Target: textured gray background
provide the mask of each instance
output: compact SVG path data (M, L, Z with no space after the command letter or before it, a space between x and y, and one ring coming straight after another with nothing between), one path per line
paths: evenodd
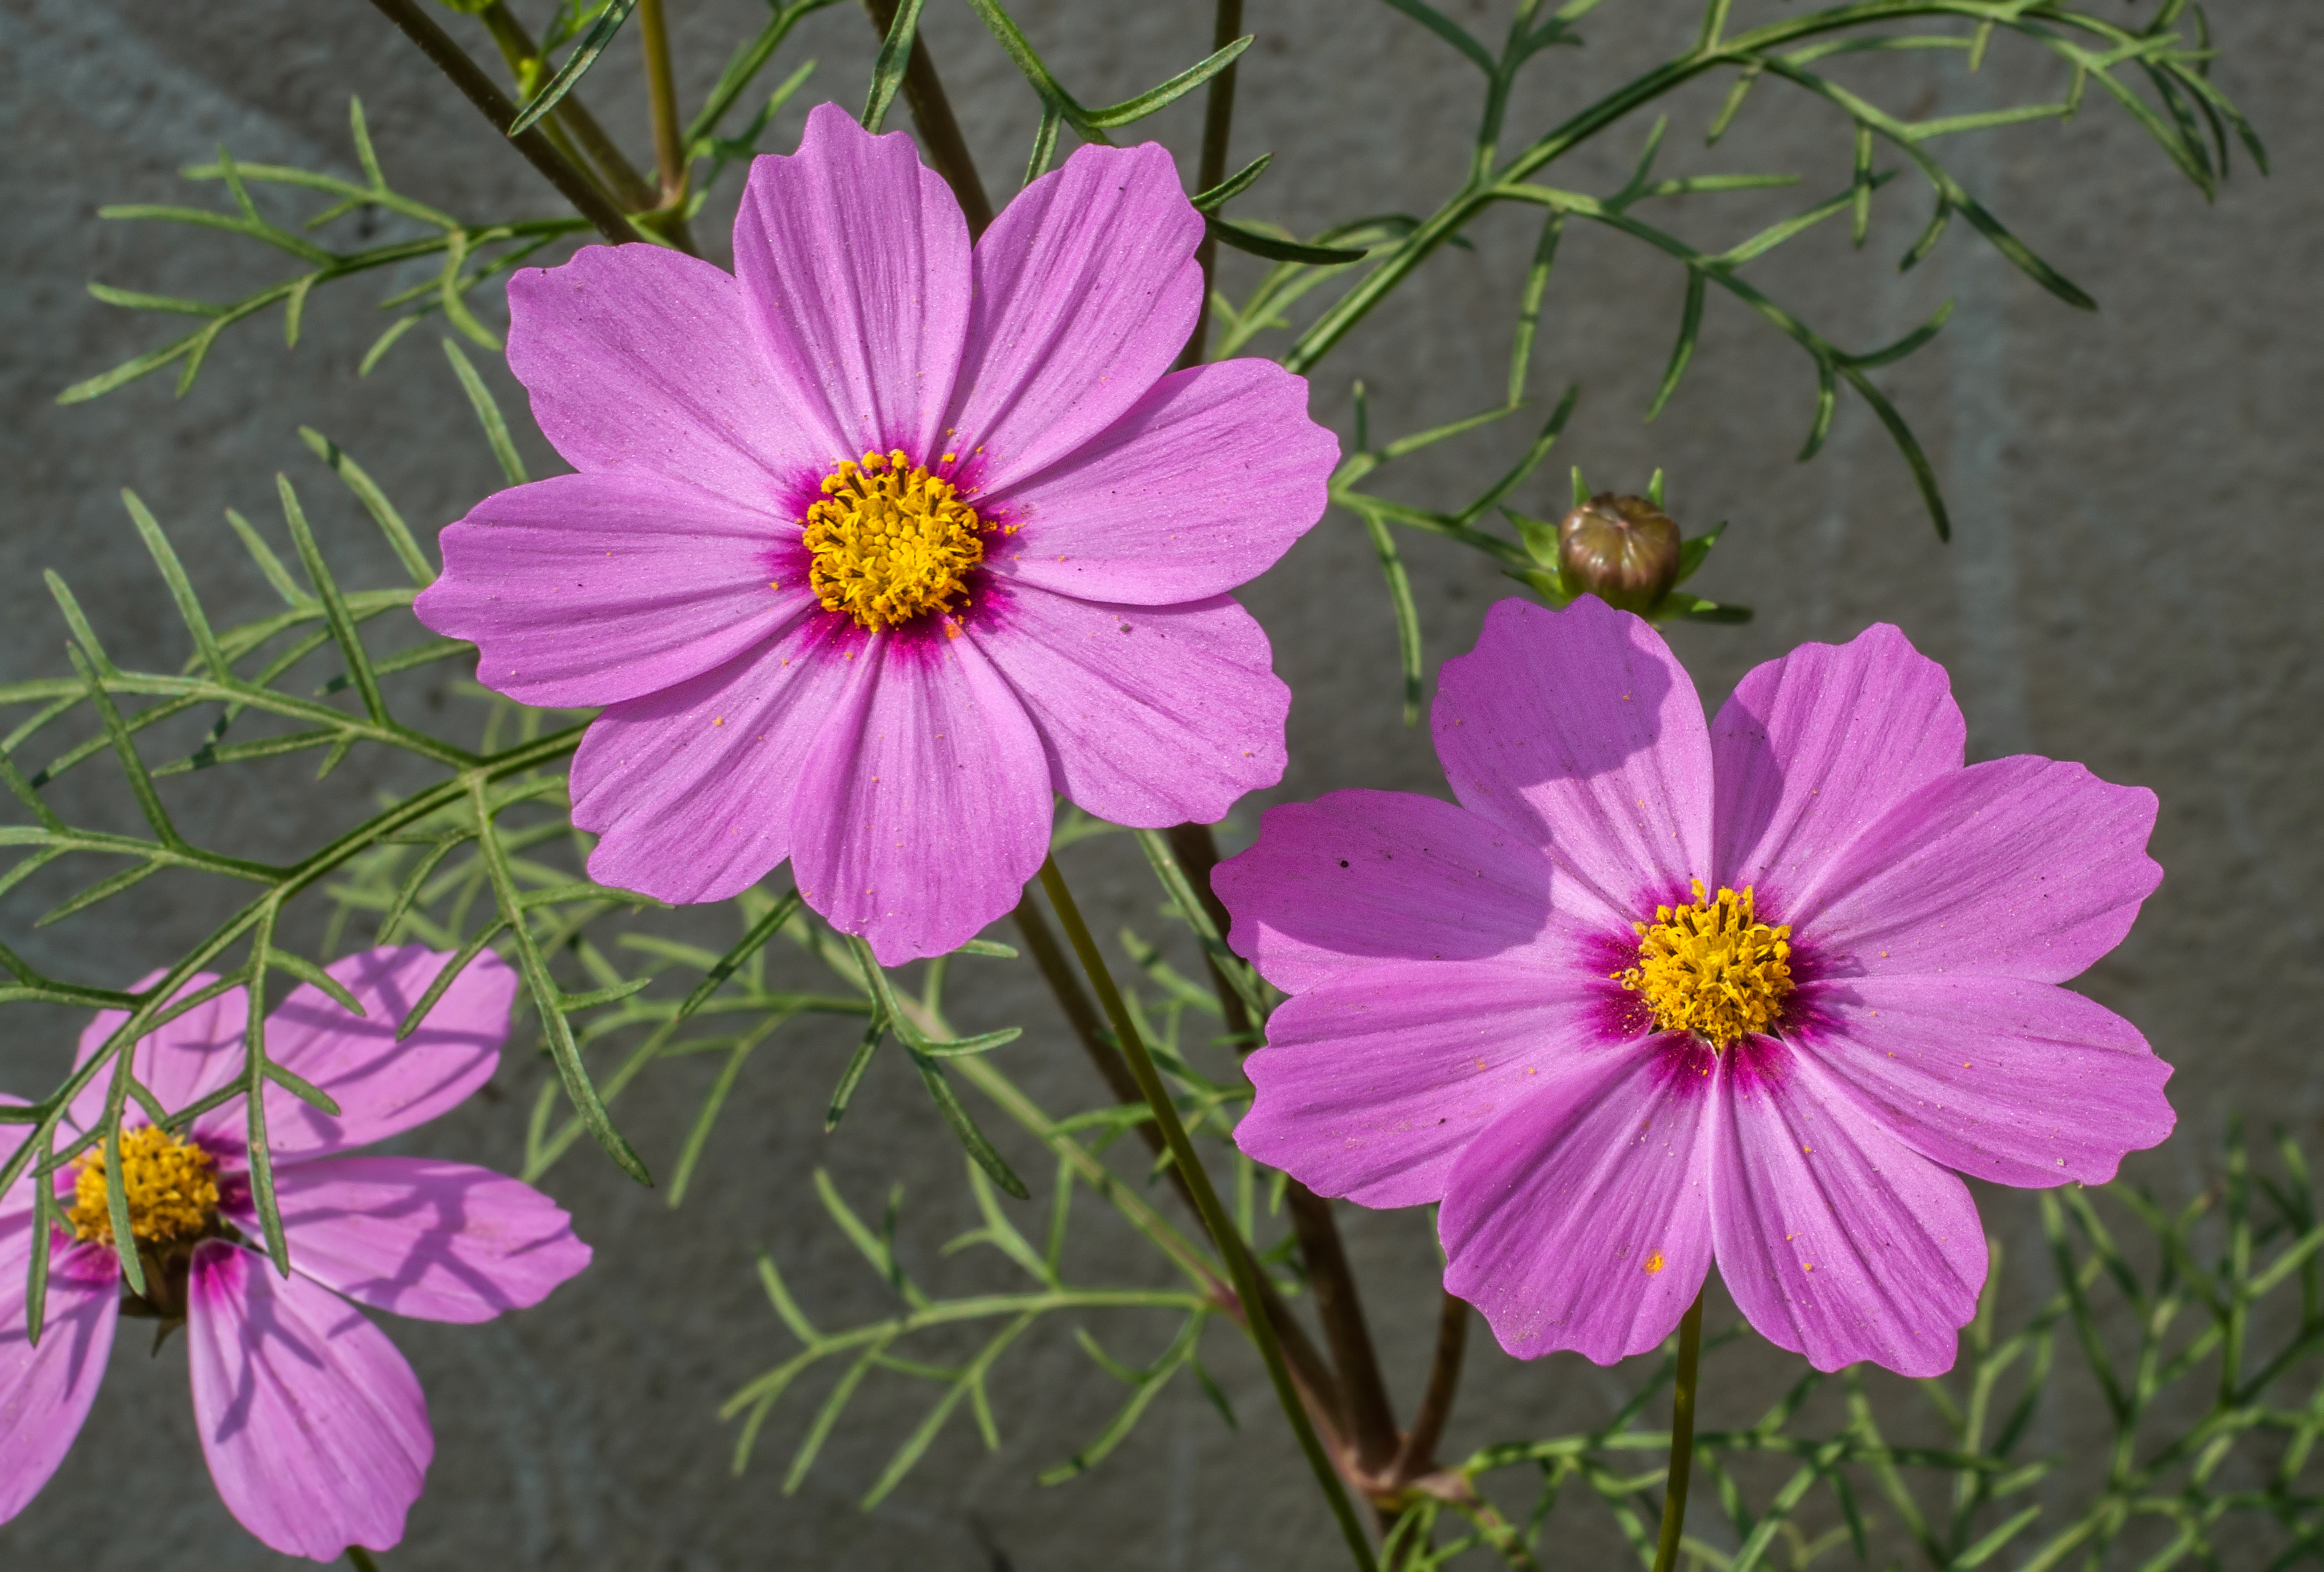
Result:
M1950 297L1959 307L1938 346L1883 379L1930 446L1959 521L1952 547L1935 544L1900 462L1867 410L1848 405L1821 458L1793 465L1813 383L1798 354L1729 302L1715 299L1688 383L1654 427L1638 419L1665 358L1682 283L1674 269L1602 234L1569 237L1546 313L1534 388L1586 385L1567 446L1517 505L1554 513L1564 461L1630 488L1662 464L1683 520L1734 524L1702 587L1760 610L1755 625L1674 635L1711 703L1754 662L1890 619L1951 668L1977 757L2036 749L2159 791L2164 883L2132 937L2081 985L2139 1022L2174 1065L2182 1133L2133 1172L2181 1194L2216 1169L2217 1134L2231 1110L2318 1133L2319 666L2310 657L2324 551L2307 480L2319 362L2311 302L2324 228L2316 188L2324 16L2301 0L2218 4L2222 81L2262 126L2279 175L2238 173L2212 208L2097 94L2080 119L1948 147L1991 207L2103 303L2094 318L2059 306L1956 229L1919 272L1892 271L1926 208L1900 179L1862 257L1832 225L1754 273L1846 345L1885 343ZM1183 1383L1109 1464L1060 1492L1029 1481L1098 1429L1115 1400L1059 1333L1035 1334L1004 1366L998 1455L955 1421L916 1477L869 1518L853 1503L918 1414L920 1392L874 1381L798 1496L776 1487L816 1386L779 1414L752 1473L733 1480L716 1403L789 1348L752 1281L753 1252L770 1247L826 1326L881 1315L884 1299L805 1197L818 1162L865 1208L900 1171L921 1211L905 1228L912 1262L947 1287L986 1281L933 1246L965 1223L954 1146L891 1063L835 1139L817 1128L845 1034L797 1027L756 1058L683 1212L578 1149L548 1180L598 1252L596 1268L540 1309L481 1329L392 1324L429 1391L439 1454L394 1567L750 1567L1245 1568L1334 1566L1340 1558L1251 1364L1214 1342L1247 1428L1234 1438ZM240 158L349 169L344 97L361 92L392 179L421 199L471 216L551 212L549 195L367 6L286 0L0 0L2 468L0 632L8 678L65 669L41 568L64 571L124 662L176 661L181 640L114 495L129 484L163 517L221 619L268 603L218 517L230 505L268 521L275 468L297 478L347 580L393 583L392 565L293 434L301 420L330 432L431 529L499 483L429 330L410 336L367 382L354 376L382 290L364 280L318 295L295 354L270 318L230 334L188 399L159 377L78 409L52 406L57 390L155 343L174 325L97 305L82 280L220 299L277 275L277 262L224 237L97 221L99 202L186 199L172 170L226 141ZM1306 228L1354 213L1429 208L1464 160L1474 73L1384 8L1339 0L1253 0L1236 151L1279 155L1247 210ZM179 1345L149 1360L128 1327L85 1436L43 1497L0 1535L0 1563L144 1568L273 1566L218 1506L198 1461ZM1356 784L1438 789L1425 737L1398 724L1390 616L1360 529L1334 515L1250 595L1296 693L1287 796ZM1531 225L1517 213L1489 222L1317 371L1316 409L1346 432L1350 379L1370 383L1377 431L1397 434L1493 401ZM1025 1L1025 24L1085 102L1119 98L1203 52L1208 6ZM1725 146L1701 151L1717 87L1674 100L1672 168L1804 170L1811 195L1846 184L1846 128L1766 86ZM219 892L154 881L139 899L23 941L37 961L97 979L140 971L214 918ZM1590 1421L1619 1380L1567 1358L1521 1368L1480 1348L1447 1449ZM1600 12L1588 49L1539 64L1510 115L1514 142L1692 34L1692 4L1634 0ZM171 799L200 837L256 852L314 845L353 809L304 791L297 767L189 783ZM926 25L995 196L1012 187L1032 123L1010 67L960 6L932 5ZM1433 1250L1416 1217L1348 1217L1401 1401L1410 1403L1433 1313ZM1037 1027L1007 1062L1052 1108L1098 1095L1019 968L984 962L961 1014ZM1408 540L1432 664L1464 648L1505 581L1457 548ZM491 1093L407 1145L514 1167L540 1065L513 1053ZM872 42L861 15L841 8L802 27L786 58L823 63L767 145L788 148L808 102L857 99ZM2049 79L1999 59L1974 80L1950 58L1865 77L1911 114L1997 105ZM668 1168L710 1066L692 1063L647 1078L620 1110L650 1162ZM1393 494L1439 505L1484 483L1522 437L1513 431L1446 447L1382 483ZM759 11L747 0L678 0L677 49L696 93ZM19 1011L0 1050L0 1084L31 1091L62 1068L77 1023ZM628 40L589 87L600 116L641 151L643 109ZM1113 923L1152 906L1116 849L1096 846L1074 865ZM1618 186L1645 127L1628 126L1552 178L1587 190ZM1671 222L1721 244L1796 201L1720 201ZM1093 1282L1152 1269L1093 1218L1077 1264ZM1746 1420L1775 1369L1713 1384L1706 1422ZM1191 101L1152 124L1188 168L1198 128ZM10 897L12 943L59 886ZM2028 1205L1987 1197L1994 1228L2022 1239ZM1102 1328L1122 1355L1157 1347L1151 1325ZM1502 5L1459 0L1450 8L1497 38ZM1563 1540L1570 1565L1603 1564L1596 1528ZM445 702L435 677L401 691L413 706ZM723 253L724 206L700 229Z

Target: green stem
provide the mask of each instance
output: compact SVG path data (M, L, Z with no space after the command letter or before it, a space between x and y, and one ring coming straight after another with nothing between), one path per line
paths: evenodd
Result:
M351 1545L346 1550L346 1559L357 1572L378 1572L378 1564L368 1551L362 1547Z
M1678 1361L1674 1393L1673 1425L1666 1487L1654 1572L1674 1572L1679 1554L1692 1467L1702 1322L1705 1286L1681 1321Z
M1231 63L1212 78L1205 89L1205 118L1195 191L1207 191L1226 179L1238 63ZM1177 363L1183 368L1201 363L1205 354L1211 313L1210 292L1217 251L1217 241L1207 225L1196 254L1204 282L1204 296L1197 319ZM1242 32L1242 0L1217 0L1213 42L1213 52L1231 46Z
M1166 1139L1175 1163L1185 1179L1200 1215L1228 1268L1235 1292L1246 1309L1249 1327L1285 1413L1342 1531L1357 1565L1366 1572L1376 1572L1376 1562L1360 1523L1294 1388L1262 1295L1257 1265L1218 1199L1140 1034L1052 857L1045 861L1038 876L1115 1033L1123 1055Z
M680 124L668 31L660 0L641 0L637 10L649 93L650 108L659 185L659 207L654 220L655 226L682 249L691 253L695 249L685 221L689 171Z
M373 0L373 4L417 45L504 137L514 121L517 108L490 78L420 5L418 0ZM511 140L515 147L610 242L618 244L638 238L628 218L585 171L573 165L536 124Z

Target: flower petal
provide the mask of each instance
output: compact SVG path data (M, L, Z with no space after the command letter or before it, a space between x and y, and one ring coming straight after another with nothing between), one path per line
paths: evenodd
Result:
M528 704L579 707L625 702L687 681L761 644L817 606L798 559L798 528L778 516L679 481L640 473L567 474L500 492L441 532L445 575L419 596L414 611L431 630L480 646L477 681Z
M1608 908L1649 915L1657 902L1688 900L1690 879L1707 877L1711 868L1711 767L1706 726L1692 682L1662 640L1643 620L1585 595L1560 611L1510 599L1492 607L1473 653L1444 662L1432 719L1435 748L1462 804L1546 849L1556 867L1584 883Z
M342 1112L334 1118L274 1084L264 1093L269 1146L278 1160L325 1154L369 1144L431 1120L458 1105L493 1076L506 1033L518 979L513 970L490 951L479 955L452 982L418 1030L399 1043L396 1031L449 959L449 953L409 944L343 957L324 969L363 1005L365 1014L356 1017L309 983L295 988L267 1018L266 1047L271 1060L333 1097ZM193 1130L213 1147L242 1142L246 1118L239 1099L197 1121Z
M1142 604L1190 601L1224 593L1266 572L1322 516L1339 450L1337 437L1308 418L1306 382L1268 362L1243 359L1200 366L1164 377L1119 419L1060 461L1001 491L979 497L978 506L1017 530L986 559L995 572L1010 579L1084 598Z
M947 427L946 444L976 455L968 473L983 492L997 491L1068 455L1108 427L1162 377L1185 346L1203 305L1203 272L1195 258L1204 224L1185 196L1168 151L1150 142L1133 148L1083 146L1060 169L1029 183L1009 205L974 247L974 299Z
M1738 889L1756 886L1760 911L1784 911L1784 892L1799 888L1888 808L1918 787L1963 767L1965 726L1943 668L1916 651L1898 629L1878 623L1843 646L1807 643L1746 675L1711 723L1711 733L1718 802L1714 814L1717 882Z
M1803 891L1788 923L1822 956L1828 975L1971 972L2061 982L2084 970L2122 941L2163 872L2144 850L2157 812L2152 791L2106 783L2080 765L2022 755L1972 766L1922 786L1867 829Z
M1754 1038L1724 1052L1711 1209L1721 1277L1748 1319L1761 1335L1828 1372L1864 1359L1912 1377L1940 1374L1954 1363L1957 1329L1972 1319L1987 1270L1987 1246L1974 1204L1960 1179L1916 1154L1858 1109L1811 1058L1771 1040Z
M866 703L834 719L818 737L802 771L793 831L792 868L803 897L835 927L866 938L882 966L946 952L1012 908L1047 854L1052 812L1048 766L1038 734L1016 697L971 639L933 634L916 638L882 637L872 645Z
M779 508L829 446L804 427L768 376L750 334L742 290L732 274L669 248L633 244L584 248L558 268L518 270L508 280L510 369L528 390L536 422L557 451L579 470L652 475L686 482L757 509Z
M1982 1179L2026 1188L2110 1181L2125 1153L2156 1146L2172 1132L2176 1117L2162 1089L2172 1072L2130 1023L2089 999L2052 985L2012 977L1872 977L1807 986L1799 997L1817 1028L1806 1051L1874 1117L1924 1157Z
M1593 953L1592 941L1609 935L1636 948L1627 923L1573 880L1562 878L1536 846L1456 804L1413 794L1351 789L1265 810L1257 843L1217 867L1212 883L1233 917L1229 942L1277 987L1296 995L1330 977L1388 962L1498 959L1549 967L1572 963Z
M1499 1116L1528 1101L1547 1080L1605 1070L1603 1024L1625 996L1607 981L1504 961L1387 962L1327 979L1277 1008L1268 1023L1268 1043L1243 1062L1258 1094L1235 1132L1238 1145L1255 1160L1286 1170L1316 1192L1380 1209L1439 1200L1462 1149Z
M972 294L969 239L958 205L941 177L922 166L909 135L899 132L874 138L834 104L811 110L798 155L761 157L753 163L733 235L745 313L776 400L805 428L821 470L863 453L901 447L918 463L932 457L960 363Z
M1275 785L1283 776L1289 690L1272 672L1269 642L1255 620L1229 597L1162 607L1106 605L1029 589L984 598L986 618L971 618L969 638L1015 690L1040 736L1055 789L1093 815L1146 829L1222 819L1244 793Z
M247 993L238 988L169 1021L142 1039L134 1050L133 1071L165 1109L174 1112L227 1084L243 1067L243 1036L247 1020ZM74 1067L86 1064L129 1018L129 1012L111 1009L97 1011L80 1035ZM100 1073L71 1101L67 1116L79 1130L89 1130L100 1120L109 1089L109 1076ZM190 976L172 998L180 998L217 981L217 973L199 972ZM167 972L157 970L140 978L127 991L141 993L155 986ZM126 1108L124 1123L136 1126L151 1122L134 1100Z
M1573 1070L1498 1117L1468 1146L1446 1180L1438 1230L1448 1258L1444 1287L1482 1310L1505 1350L1523 1359L1572 1348L1601 1365L1656 1347L1674 1329L1703 1282L1712 1257L1708 1195L1713 1108L1712 1053L1688 1038L1662 1035L1581 1056Z
M37 1347L28 1338L26 1296L32 1221L28 1207L0 1214L0 1523L17 1516L51 1477L77 1437L105 1372L118 1318L120 1271L109 1247L58 1240L52 1245L42 1335Z
M277 1196L295 1270L363 1304L417 1319L465 1323L485 1321L506 1310L531 1307L588 1264L592 1252L574 1236L567 1214L533 1187L480 1167L434 1159L379 1156L288 1163L276 1173ZM256 1235L256 1213L234 1218L246 1234Z
M225 1504L244 1528L277 1552L330 1562L352 1544L383 1551L397 1544L434 1452L424 1397L410 1366L386 1338L352 1306L302 1277L279 1278L260 1255L213 1239L196 1247L189 1286L189 1360L195 1415L206 1460Z
M814 741L835 715L860 707L874 661L863 658L868 645L844 618L824 615L804 619L768 644L688 683L608 710L591 725L576 756L573 775L574 823L602 837L587 863L593 879L675 904L724 900L751 887L789 855L798 782Z

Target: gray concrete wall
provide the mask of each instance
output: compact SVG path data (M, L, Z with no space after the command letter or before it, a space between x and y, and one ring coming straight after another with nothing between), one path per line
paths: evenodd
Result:
M2177 1070L2181 1135L2132 1172L2178 1194L2207 1179L2229 1112L2319 1134L2319 779L2324 667L2312 658L2324 550L2308 475L2318 400L2319 113L2324 16L2298 0L2217 5L2221 79L2267 135L2278 174L2237 173L2211 207L2096 93L2080 118L1948 148L1995 210L2102 302L2094 317L2048 299L1957 226L1922 270L1892 271L1927 209L1908 179L1889 188L1863 256L1835 224L1753 273L1847 345L1885 343L1950 297L1957 314L1935 348L1882 378L1927 443L1955 510L1955 542L1935 543L1895 453L1861 405L1846 405L1821 458L1794 465L1813 387L1803 358L1730 301L1714 299L1689 381L1654 426L1639 420L1667 354L1683 280L1610 235L1575 233L1561 256L1536 359L1536 394L1585 386L1567 443L1517 505L1553 514L1571 461L1600 485L1638 486L1658 464L1685 523L1732 522L1702 588L1759 609L1752 626L1674 635L1712 703L1754 662L1889 619L1951 668L1977 756L2039 750L2159 791L2164 885L2128 942L2081 984L2140 1023ZM883 1065L839 1136L819 1133L845 1032L791 1028L754 1060L683 1210L579 1149L547 1180L598 1250L595 1269L540 1309L481 1329L392 1324L429 1390L439 1454L395 1567L1262 1568L1341 1564L1254 1365L1219 1338L1216 1361L1245 1421L1236 1437L1183 1384L1100 1470L1054 1492L1030 1481L1098 1430L1117 1399L1057 1328L1031 1337L1005 1368L997 1454L955 1420L912 1481L870 1517L853 1502L918 1416L920 1391L874 1380L798 1495L777 1488L818 1385L781 1412L750 1474L730 1478L720 1400L790 1349L752 1279L753 1253L770 1248L826 1325L877 1317L886 1301L808 1199L817 1163L867 1209L896 1172L908 1182L908 1255L942 1286L1001 1281L934 1250L968 1221L954 1149L907 1077ZM272 1L0 0L0 264L1 670L10 678L66 670L41 569L64 572L123 662L176 662L182 641L114 494L134 486L164 519L221 619L259 613L268 598L219 519L227 505L267 520L275 469L297 478L350 582L392 583L392 563L293 434L306 421L336 437L431 528L499 483L428 329L358 382L382 288L362 281L318 294L295 353L272 317L229 335L187 399L159 377L78 409L51 405L58 389L155 343L172 324L96 304L82 280L216 299L277 275L278 263L228 238L97 220L98 203L186 199L172 170L226 142L239 158L350 169L344 98L361 92L391 177L421 199L471 216L550 212L549 194L367 6ZM1330 0L1253 0L1236 151L1278 157L1245 210L1307 228L1353 213L1430 207L1464 159L1474 73L1385 8ZM129 1328L80 1445L41 1500L0 1534L0 1565L216 1568L272 1565L217 1505L199 1463L179 1345L148 1358ZM1352 784L1439 790L1425 736L1399 724L1391 617L1361 529L1333 515L1249 595L1296 692L1287 797ZM1316 372L1315 407L1346 432L1351 378L1370 384L1376 431L1399 434L1494 400L1530 225L1496 217ZM1207 6L1024 3L1025 24L1085 102L1124 97L1204 48ZM202 931L221 894L155 883L155 897L21 938L63 887L26 887L6 900L7 937L40 963L93 979L133 975ZM1801 169L1813 195L1846 185L1846 127L1769 85L1715 153L1700 148L1719 87L1673 100L1673 170ZM171 800L200 837L257 852L314 845L356 804L306 790L297 765L187 783ZM1624 1380L1563 1358L1520 1368L1480 1347L1450 1448L1589 1422ZM1434 1312L1434 1252L1419 1217L1351 1215L1346 1226L1403 1402L1412 1401ZM1692 5L1635 0L1600 12L1587 49L1543 60L1511 111L1520 137L1691 35ZM963 6L933 4L926 24L991 186L1005 194L1031 137L1029 101ZM1052 1108L1099 1098L1022 967L978 962L962 1016L1034 1026L1005 1063ZM1472 555L1407 539L1433 666L1463 648L1506 583ZM407 1145L512 1168L541 1065L514 1051L491 1092ZM2047 81L1999 53L1981 77L1923 58L1867 77L1909 113L1993 106ZM802 26L786 58L822 63L768 145L789 147L808 102L858 99L872 41L845 6ZM711 1067L694 1062L649 1075L619 1110L650 1162L668 1169ZM1496 474L1523 435L1510 430L1438 449L1382 483L1400 498L1441 504ZM20 1011L0 1049L0 1086L31 1091L62 1070L78 1022ZM676 4L677 45L696 93L760 8L742 0ZM1109 917L1157 928L1152 895L1117 847L1098 844L1076 866ZM627 40L588 89L602 117L641 149L644 109ZM1075 1258L1085 1281L1154 1281L1154 1267L1093 1214ZM1645 129L1629 125L1563 166L1559 183L1597 191L1618 186ZM1710 201L1672 223L1723 244L1799 197ZM1776 1370L1765 1365L1710 1393L1706 1423L1746 1419ZM1199 124L1191 101L1153 123L1190 170ZM1607 1565L1603 1524L1564 1530L1568 1565ZM1123 1357L1159 1347L1150 1322L1099 1324ZM2026 1200L1987 1196L1996 1231L2024 1238ZM447 703L440 674L402 689L403 703ZM1457 0L1452 12L1497 32L1500 5ZM721 254L732 191L700 227Z

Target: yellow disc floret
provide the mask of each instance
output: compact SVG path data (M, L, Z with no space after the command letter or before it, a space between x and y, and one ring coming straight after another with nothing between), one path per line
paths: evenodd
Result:
M1692 880L1693 904L1682 907L1658 906L1654 922L1633 924L1641 940L1635 963L1614 977L1627 988L1642 996L1661 1030L1688 1032L1720 1048L1749 1034L1766 1032L1777 1022L1794 986L1789 965L1791 928L1757 922L1751 887L1738 893L1724 887L1710 899L1701 880Z
M120 1140L124 1188L128 1204L132 1234L140 1246L164 1246L198 1237L210 1231L218 1215L219 1191L214 1174L215 1158L194 1143L175 1137L158 1126L148 1126L122 1130ZM81 1161L68 1218L78 1240L111 1244L114 1237L107 1201L106 1153L101 1144Z
M949 614L968 602L964 576L983 559L982 526L952 482L911 463L899 449L885 455L867 451L859 462L844 460L821 483L822 497L807 509L804 543L812 554L810 584L824 609L845 613L867 631L900 625L931 613Z

